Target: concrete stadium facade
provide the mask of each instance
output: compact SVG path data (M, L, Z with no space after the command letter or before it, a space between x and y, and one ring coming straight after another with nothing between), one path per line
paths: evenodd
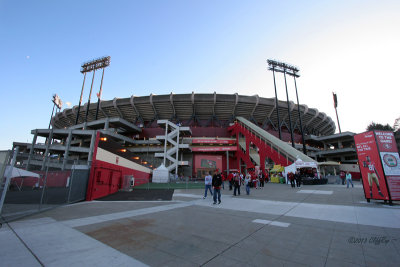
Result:
M189 94L172 94L165 95L133 96L126 98L115 98L111 100L100 102L98 114L98 119L106 118L119 117L143 128L158 128L156 121L162 119L178 123L183 126L200 127L227 127L234 121L237 116L243 117L276 136L278 129L278 120L275 102L275 98L264 98L257 95L250 96L235 94L197 94L193 92ZM289 109L286 101L278 101L278 110L282 131L288 133L289 127L289 112L292 119L292 126L296 135L300 134L300 128L298 108L299 108L305 134L311 134L319 136L332 135L335 131L336 127L334 122L330 117L314 108L310 108L306 105L298 106L292 102L289 103ZM70 109L66 109L54 117L53 124L54 128L67 128L75 124L78 107L77 105ZM87 122L95 120L97 103L90 103ZM87 104L80 111L78 123L83 123L86 116ZM283 134L283 140L288 141L288 134ZM299 135L295 141L299 140Z

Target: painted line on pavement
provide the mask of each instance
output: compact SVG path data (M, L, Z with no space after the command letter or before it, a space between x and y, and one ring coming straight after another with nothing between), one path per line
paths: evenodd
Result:
M400 209L366 207L340 205L318 204L276 201L240 198L230 198L229 201L225 201L223 197L221 205L213 206L216 208L257 213L288 216L309 219L325 220L327 221L366 225L382 227L396 228L400 228L399 219L400 221ZM210 204L205 201L193 201L194 205L205 206L210 206Z
M290 225L290 223L286 223L277 221L273 221L260 219L256 219L251 222L256 223L258 223L262 224L271 225L282 227L289 227Z
M173 197L180 197L195 198L202 198L203 196L203 195L187 194L179 193L175 193L174 192Z
M176 204L166 205L154 207L128 211L101 215L88 217L84 218L62 221L63 224L72 227L76 227L106 222L108 221L121 219L153 213L160 212L180 208L190 206L194 204L190 202L181 202Z
M333 191L319 190L300 190L296 192L299 193L314 194L330 195L333 194Z

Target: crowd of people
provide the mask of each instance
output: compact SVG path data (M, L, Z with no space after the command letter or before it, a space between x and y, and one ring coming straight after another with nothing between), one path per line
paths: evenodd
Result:
M254 172L250 172L245 175L239 172L231 172L226 176L221 172L218 169L214 171L214 175L211 176L212 172L211 171L204 177L205 185L205 191L203 199L207 198L208 190L213 198L213 204L217 204L217 199L219 205L221 202L221 189L225 190L225 181L227 181L229 185L229 190L232 191L233 189L233 195L236 196L241 194L240 190L241 186L245 186L247 195L251 194L250 193L250 188L261 189L263 188L266 182L268 182L268 176L261 172L258 175ZM213 191L210 189L213 188Z
M257 175L255 171L245 174L238 172L230 172L226 177L220 170L216 169L213 175L211 171L204 177L205 185L205 190L203 199L207 198L208 191L213 198L213 204L221 204L221 189L224 190L226 181L228 182L229 190L232 191L234 196L237 196L241 194L241 186L244 186L246 191L246 195L250 194L250 188L258 189L262 189L268 181L268 173L266 176L261 170ZM288 183L290 182L292 188L300 188L303 182L303 176L305 175L298 170L296 170L295 173L291 172L287 173ZM340 176L342 179L342 185L346 179L348 188L350 183L354 188L351 175L348 171L347 173L341 172Z

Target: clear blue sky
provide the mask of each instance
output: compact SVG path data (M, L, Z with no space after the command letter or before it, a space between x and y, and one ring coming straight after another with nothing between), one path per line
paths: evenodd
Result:
M10 149L13 141L32 142L31 130L37 128L47 128L52 110L51 96L56 92L66 104L78 105L83 76L78 70L84 61L107 55L111 56L111 65L105 71L102 99L107 100L138 95L181 93L234 93L274 97L272 73L267 70L266 60L270 58L284 61L299 67L301 71L297 84L301 103L325 113L336 121L332 100L332 90L338 94L339 105L338 110L342 131L362 132L371 121L393 125L395 119L400 116L399 105L400 94L397 63L400 59L400 1L253 1L212 0L104 1L36 1L0 0L0 110L2 126L0 149ZM285 99L283 77L278 77L278 99ZM289 82L289 98L295 102L294 85ZM88 97L90 79L85 85L84 102ZM98 91L100 79L96 79L94 92Z

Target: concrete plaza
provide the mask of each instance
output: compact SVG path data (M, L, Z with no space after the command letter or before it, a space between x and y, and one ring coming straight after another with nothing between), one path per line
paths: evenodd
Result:
M0 231L0 266L342 266L400 266L400 206L395 202L393 207L377 201L366 202L361 184L355 182L355 188L338 185L311 185L293 189L287 185L269 183L262 189L252 189L250 195L246 195L242 186L240 196L233 196L230 190L222 190L222 204L213 205L210 196L203 200L204 189L175 190L172 201L100 201L84 202L58 208L3 225Z

